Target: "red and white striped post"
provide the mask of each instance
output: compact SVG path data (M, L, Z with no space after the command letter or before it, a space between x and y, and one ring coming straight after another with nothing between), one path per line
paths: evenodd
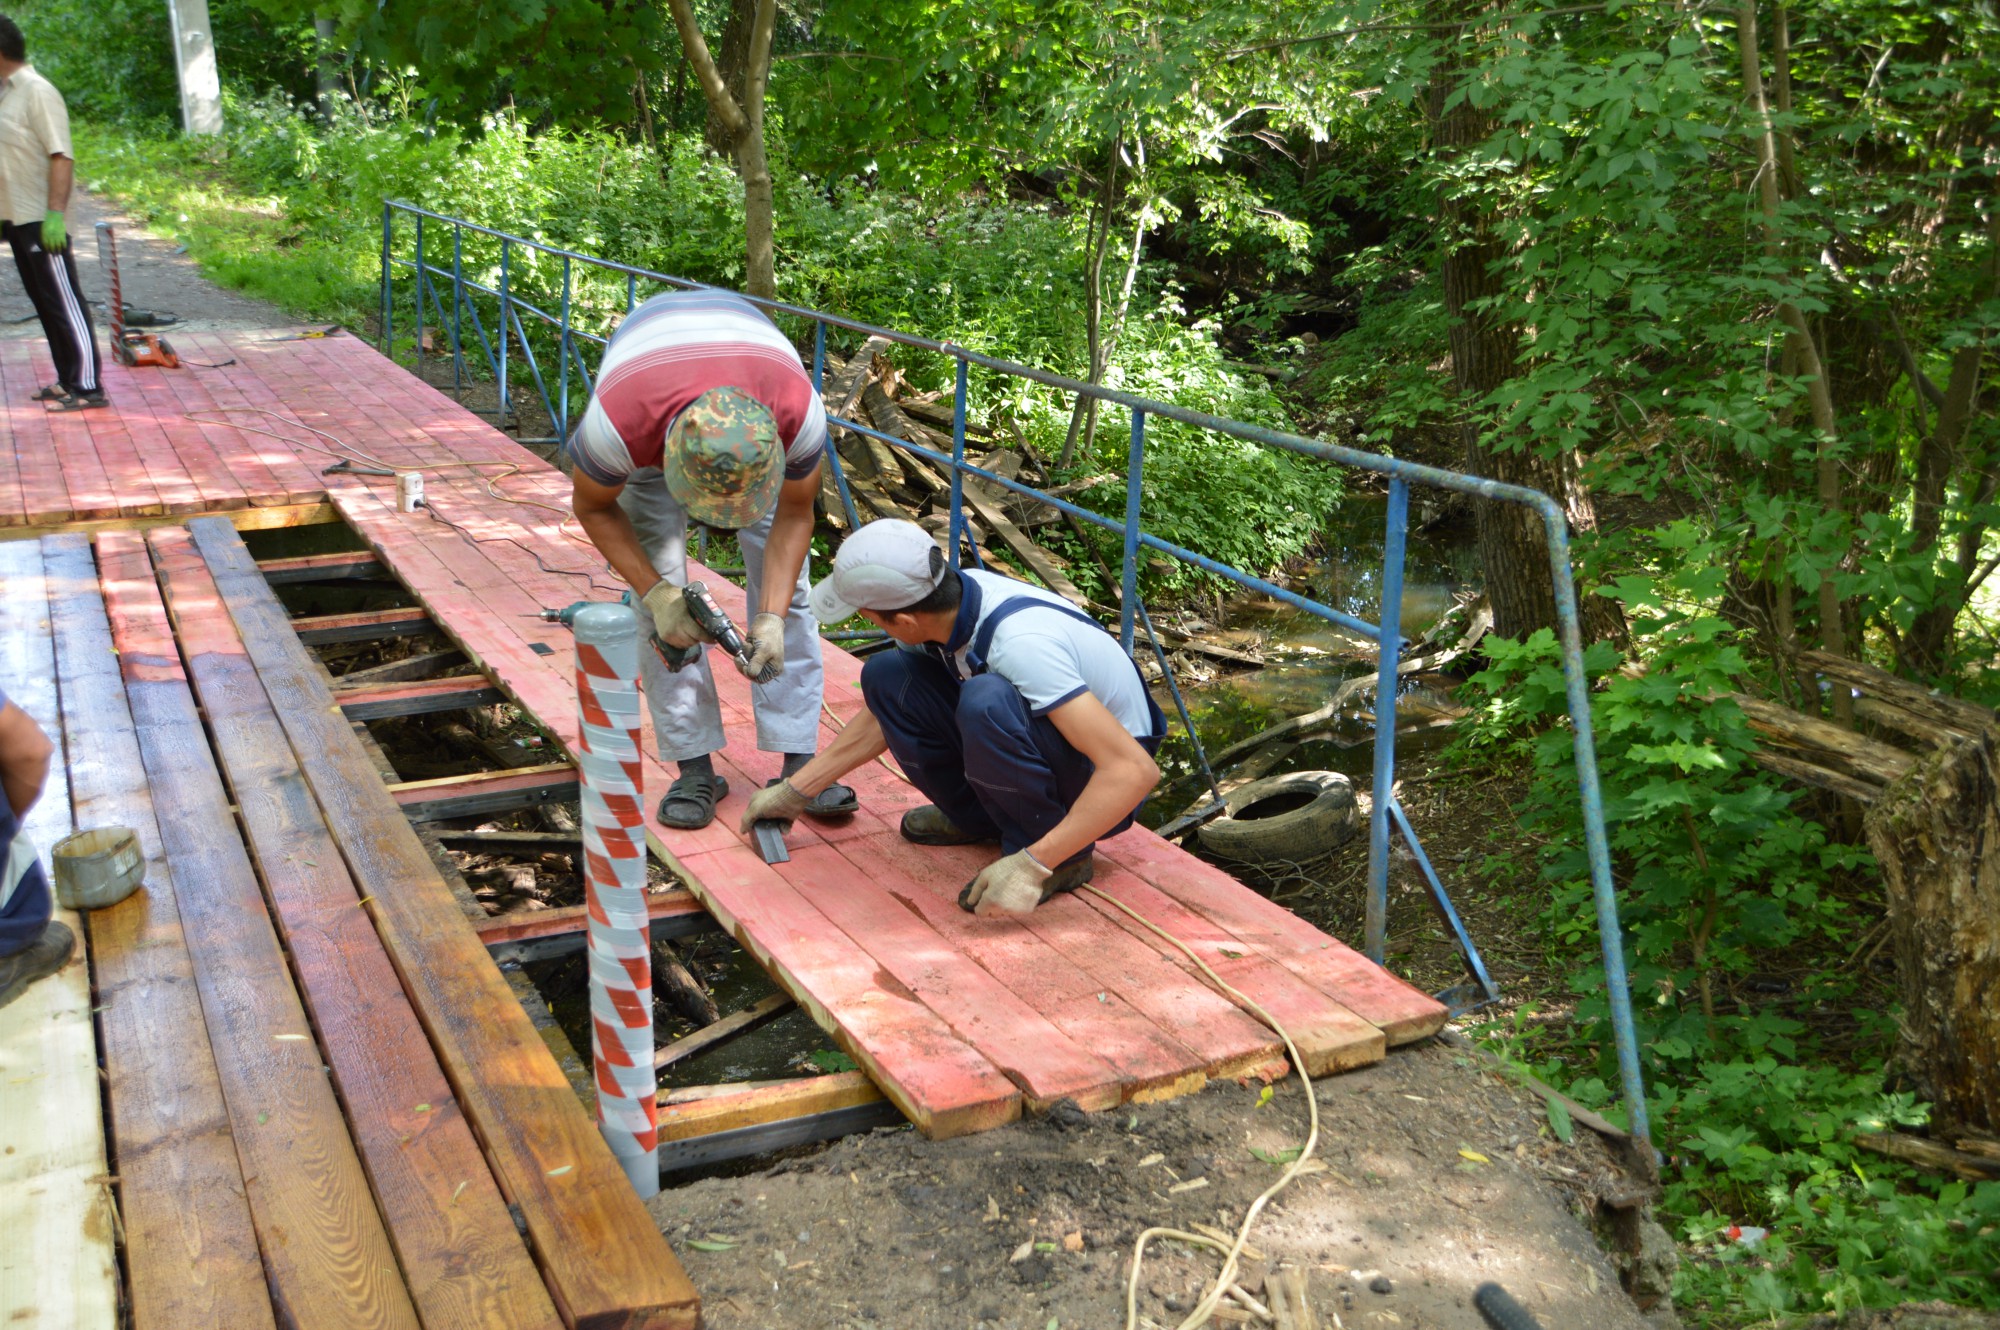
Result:
M658 1193L657 1112L649 922L646 898L646 851L640 762L639 623L632 609L620 604L592 604L577 610L572 624L577 650L576 681L581 723L579 757L588 915L588 957L593 1056L600 1130L642 1198Z

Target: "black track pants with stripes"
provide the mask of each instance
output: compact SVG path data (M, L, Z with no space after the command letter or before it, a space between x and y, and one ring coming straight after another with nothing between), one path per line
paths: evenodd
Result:
M42 248L40 222L25 224L7 223L0 231L12 250L19 274L43 327L61 386L71 393L97 393L102 391L99 356L87 307L78 278L73 244L60 253L50 253Z

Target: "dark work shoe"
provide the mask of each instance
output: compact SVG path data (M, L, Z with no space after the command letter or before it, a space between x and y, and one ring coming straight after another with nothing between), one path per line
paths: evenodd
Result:
M840 819L856 813L859 807L858 796L852 788L838 783L829 785L809 801L804 811L805 815L820 820ZM766 782L766 789L788 776L778 776Z
M900 832L904 839L918 844L940 846L947 846L978 843L996 838L962 831L935 805L925 805L905 812L900 823Z
M1055 869L1043 887L1041 900L1045 902L1055 895L1074 891L1079 887L1092 881L1094 876L1094 856L1087 854L1083 858Z
M22 950L0 958L0 1007L4 1007L22 994L35 981L58 972L69 962L74 946L74 934L67 925L59 921L51 921L37 940Z
M680 775L671 785L658 806L657 819L663 825L672 829L693 830L705 827L713 820L717 803L728 794L727 778L712 772Z

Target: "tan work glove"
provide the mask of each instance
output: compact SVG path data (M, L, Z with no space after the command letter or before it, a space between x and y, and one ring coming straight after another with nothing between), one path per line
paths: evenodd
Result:
M749 836L755 823L765 820L776 820L788 825L805 812L810 800L796 789L787 778L781 780L756 792L751 798L739 826L740 833Z
M999 859L985 868L976 876L966 894L966 903L979 915L1009 914L1024 915L1032 911L1042 900L1043 888L1053 873L1024 849Z
M783 616L764 611L755 616L745 636L746 650L736 663L741 673L756 684L769 684L783 673L785 649Z
M683 650L698 642L713 642L713 637L704 631L687 606L682 588L673 585L663 578L643 596L641 603L652 617L655 635L668 645Z

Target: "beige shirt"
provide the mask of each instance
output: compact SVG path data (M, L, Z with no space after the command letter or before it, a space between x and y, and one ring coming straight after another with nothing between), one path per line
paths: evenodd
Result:
M7 79L0 79L0 220L21 224L40 221L47 210L50 160L53 155L73 155L66 106L60 92L30 66L24 66Z

